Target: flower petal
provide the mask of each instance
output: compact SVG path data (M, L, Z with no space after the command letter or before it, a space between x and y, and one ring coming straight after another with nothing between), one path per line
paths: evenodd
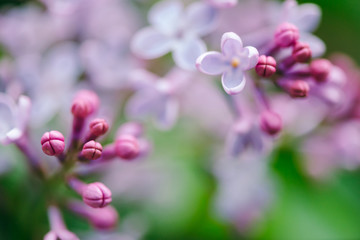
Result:
M196 35L202 36L207 34L211 32L215 27L217 23L218 17L217 11L213 8L208 5L201 2L195 2L188 7L186 13L186 30L195 34Z
M315 4L307 3L309 4L303 4L299 5L294 9L294 13L290 15L290 17L289 21L294 23L299 29L301 31L309 32L313 32L317 27L319 24L321 17L321 9Z
M304 32L301 32L300 36L300 40L303 42L305 42L309 45L312 52L312 57L315 58L322 56L325 52L326 50L326 46L322 40L316 36L312 34Z
M15 121L17 120L15 118L16 106L13 100L7 95L0 93L0 141L2 144L6 144L10 142L7 141L7 135L12 129L16 127Z
M244 48L243 47L244 58L243 56L241 60L240 59L242 71L243 70L248 70L253 68L257 65L259 56L259 53L257 49L253 47L249 46Z
M211 51L203 54L197 58L196 62L196 66L199 71L206 74L213 75L218 75L225 71L226 66L223 55L221 53L213 51Z
M163 107L159 108L158 107L158 111L156 115L156 125L161 129L166 130L172 128L176 122L178 115L178 113L179 105L177 100L171 97L166 97L162 103Z
M221 48L224 55L228 57L231 57L240 53L243 47L243 44L241 38L236 34L232 32L226 32L228 33L224 33L221 40Z
M196 60L202 53L206 51L206 47L205 43L201 40L196 38L187 38L180 42L181 41L179 41L174 49L173 54L173 58L177 66L186 70L195 70L196 64Z
M231 70L226 72L222 75L222 85L225 91L230 95L234 95L239 93L244 89L246 81L245 77L242 71L238 69Z
M183 12L183 4L179 1L175 1L177 0L169 1L165 0L160 2L159 2L153 6L149 12L148 17L149 22L157 29L161 32L165 34L172 34L176 32L179 26L179 19L181 19L181 16Z
M206 0L208 3L215 7L220 8L228 8L233 7L237 4L237 0Z
M145 118L150 115L153 115L157 108L160 103L161 105L161 101L160 99L161 97L158 92L151 88L147 89L143 89L135 93L135 95L131 97L127 104L126 109L126 114L128 118Z
M145 28L136 33L132 41L131 46L133 52L137 55L145 59L150 59L157 58L162 56L171 50L173 43L171 38L161 33L157 30L153 28L149 27L150 28Z
M26 128L29 122L31 114L31 101L29 97L22 95L19 98L18 102L17 115L18 126L21 131L24 131Z

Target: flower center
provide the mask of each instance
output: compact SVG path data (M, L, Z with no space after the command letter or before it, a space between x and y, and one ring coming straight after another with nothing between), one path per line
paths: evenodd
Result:
M240 62L240 61L237 57L233 57L235 58L232 58L231 62L231 66L234 68L237 68L239 66Z

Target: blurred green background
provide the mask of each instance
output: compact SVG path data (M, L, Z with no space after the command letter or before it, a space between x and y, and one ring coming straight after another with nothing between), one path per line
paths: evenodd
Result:
M207 148L210 139L205 135L194 137L191 131L183 131L185 125L187 129L191 128L190 123L182 122L170 132L152 132L155 148L160 145L162 149L173 149L164 153L170 159L178 160L179 171L184 171L184 181L188 188L182 188L183 200L181 205L173 209L162 209L158 206L144 205L129 202L115 203L122 219L135 211L144 215L151 224L143 239L174 239L204 239L208 240L217 239L297 239L360 239L360 171L338 171L324 181L318 182L308 178L302 168L302 158L296 151L296 146L291 140L277 149L271 158L271 174L276 184L276 199L270 207L261 221L256 223L247 233L241 234L230 224L218 218L212 209L212 198L216 188L215 180L210 171L208 162L214 152ZM40 239L49 230L46 215L44 208L45 200L40 197L45 189L32 187L37 184L37 180L30 177L22 164L22 156L18 157L14 170L0 177L0 239ZM325 41L328 50L327 54L342 52L347 54L360 64L360 0L320 0L318 1L299 1L300 3L313 2L321 6L323 13L322 22L316 34ZM76 232L91 229L88 225L81 220L73 217L72 213L65 212L65 218L70 229ZM0 0L0 8L4 10L19 4L25 4L27 0ZM176 150L173 146L183 146Z

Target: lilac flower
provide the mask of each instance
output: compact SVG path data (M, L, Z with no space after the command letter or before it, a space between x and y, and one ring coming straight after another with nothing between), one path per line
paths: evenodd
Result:
M142 58L147 59L152 59L157 58L171 51L175 62L178 66L184 69L191 70L195 69L195 61L198 56L206 50L205 44L200 37L210 33L214 27L216 22L216 11L212 8L202 3L194 3L190 5L184 10L180 1L174 0L169 1L162 1L153 6L148 15L148 19L151 25L139 31L134 37L132 44L132 48L133 52Z
M258 62L259 54L256 48L249 46L244 48L242 41L239 36L232 32L229 32L222 35L221 44L222 53L212 51L203 54L197 59L196 64L198 70L206 74L213 75L217 75L222 74L222 84L224 89L228 94L232 95L240 93L244 88L246 81L244 72L255 67Z
M14 142L18 140L23 136L27 126L30 116L31 102L29 98L25 96L20 96L17 104L10 96L0 93L0 144L9 144Z
M139 118L143 118L149 116L153 119L158 127L162 129L169 129L174 125L177 119L179 108L178 95L184 84L188 79L188 76L185 72L178 69L175 69L163 78L161 78L147 71L138 71L133 76L134 84L141 86L134 96L129 100L126 111L128 117ZM141 83L138 81L144 81Z
M219 8L227 8L234 7L237 3L239 1L235 0L204 0L213 6Z
M218 214L225 219L232 222L239 230L246 231L250 224L259 219L270 203L272 195L272 189L269 177L267 174L267 161L264 160L264 155L255 151L247 151L241 160L237 161L232 161L232 159L222 159L216 163L214 171L218 181L218 186L215 197L215 204Z

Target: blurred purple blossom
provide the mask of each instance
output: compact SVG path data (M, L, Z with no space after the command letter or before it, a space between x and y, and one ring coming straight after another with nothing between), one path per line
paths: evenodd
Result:
M196 2L188 6L185 10L181 2L176 0L169 1L165 0L153 6L148 15L148 20L151 26L143 29L136 33L132 41L132 49L135 54L145 59L151 59L160 57L171 51L175 62L178 66L184 69L191 70L195 69L195 59L206 50L206 45L200 38L213 30L217 21L217 15L215 10L209 6L199 2Z

